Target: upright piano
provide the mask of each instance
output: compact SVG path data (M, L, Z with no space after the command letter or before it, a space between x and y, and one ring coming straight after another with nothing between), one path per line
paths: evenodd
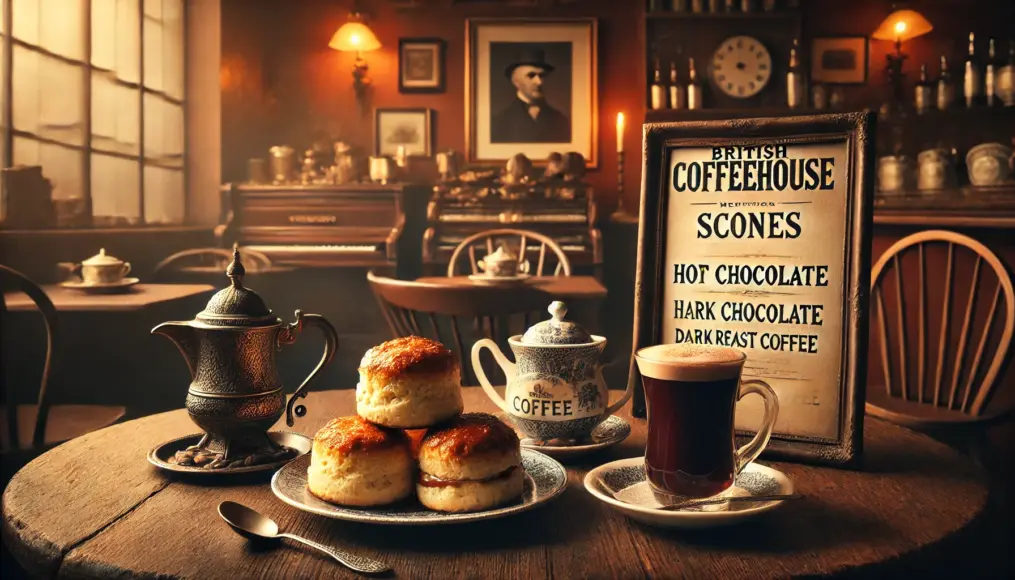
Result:
M219 225L215 230L217 242L223 247L231 247L233 243L266 254L274 263L293 266L324 267L356 266L360 267L397 266L399 240L405 225L402 185L360 183L348 185L267 185L225 184L222 189L222 211Z
M602 251L600 232L596 226L596 207L589 186L568 190L568 195L561 195L553 188L532 187L525 195L508 196L485 193L481 187L460 187L452 188L437 185L427 209L428 227L424 234L423 247L424 264L432 274L443 273L455 248L470 235L486 230L501 228L515 228L535 231L549 236L560 245L575 270L594 275L601 275Z

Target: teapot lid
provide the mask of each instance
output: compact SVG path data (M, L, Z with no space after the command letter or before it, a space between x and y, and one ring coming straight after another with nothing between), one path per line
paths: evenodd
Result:
M105 248L101 248L99 253L87 259L82 261L82 265L110 265L121 264L122 260L106 254Z
M279 321L266 306L262 298L254 291L245 287L242 282L245 270L241 262L238 248L234 246L233 259L225 272L232 284L213 295L204 309L197 316L197 321L212 326L246 326L251 327L276 325Z
M592 336L580 325L574 322L563 320L568 308L562 301L553 301L548 308L548 312L552 315L551 319L537 323L528 329L522 337L522 343L527 344L562 345L585 344L593 342Z

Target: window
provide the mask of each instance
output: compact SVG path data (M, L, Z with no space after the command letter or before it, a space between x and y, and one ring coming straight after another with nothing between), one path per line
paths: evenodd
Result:
M3 4L0 26L3 36L4 59L0 59L0 76L3 80L0 103L3 114L3 132L0 149L3 166L40 165L44 176L50 180L59 223L66 225L114 226L181 223L185 218L184 163L184 0L0 0Z

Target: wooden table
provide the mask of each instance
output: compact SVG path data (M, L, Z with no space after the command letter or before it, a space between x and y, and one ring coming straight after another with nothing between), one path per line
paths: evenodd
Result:
M44 290L58 311L95 311L106 312L139 310L157 304L191 297L214 290L213 286L205 284L137 284L125 292L113 294L90 294L56 285L42 286ZM7 309L11 311L29 311L37 308L25 293L12 292L4 295Z
M599 280L592 276L540 276L531 278L525 283L548 293L557 299L568 300L603 300L607 294L607 290ZM420 278L416 281L432 284L442 284L458 286L471 286L476 285L466 276L458 276L450 277L433 276Z
M255 547L236 534L217 516L216 507L223 499L245 503L277 520L282 529L384 560L393 566L398 577L627 578L761 578L863 571L896 574L921 562L933 567L945 544L964 535L958 532L983 510L988 494L980 472L966 458L930 438L872 418L866 423L864 472L782 463L773 464L789 475L805 498L738 527L694 532L665 531L636 524L592 498L580 483L590 467L613 459L641 455L645 438L645 422L632 419L633 433L625 443L569 467L569 487L561 497L533 511L500 520L430 528L377 526L336 521L300 512L273 497L267 477L214 482L168 476L145 462L146 450L162 441L197 431L183 409L125 423L76 439L41 456L14 477L3 497L3 531L5 544L29 569L52 578L142 577L222 579L356 577L329 559L294 545ZM335 415L353 412L354 392L349 390L311 393L307 399L308 413L296 427L310 434ZM465 389L467 410L495 410L479 388Z

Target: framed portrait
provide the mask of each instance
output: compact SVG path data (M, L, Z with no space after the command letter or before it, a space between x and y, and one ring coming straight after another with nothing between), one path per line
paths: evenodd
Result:
M767 382L779 398L779 412L765 455L816 463L853 466L861 457L868 346L868 314L875 151L873 112L805 116L644 124L643 180L636 277L634 335L630 380L635 382L635 409L644 408L643 383L633 356L639 348L659 344L708 344L735 348L747 354L742 377ZM735 425L738 439L754 436L766 411L759 397L745 397L736 404Z
M375 142L375 155L379 156L384 155L395 156L400 145L405 147L407 155L422 156L431 156L433 148L432 119L434 110L427 108L376 108L375 115L374 138Z
M843 37L821 37L813 39L811 50L811 79L816 82L835 84L863 84L867 81L868 71L868 39L864 36L847 36Z
M446 44L443 39L433 38L401 38L399 42L399 93L441 93L445 91L445 58Z
M555 19L471 19L467 21L466 82L466 145L468 161L499 163L522 151L536 163L544 161L550 153L575 151L582 154L590 167L597 167L597 21L591 18L559 18Z

